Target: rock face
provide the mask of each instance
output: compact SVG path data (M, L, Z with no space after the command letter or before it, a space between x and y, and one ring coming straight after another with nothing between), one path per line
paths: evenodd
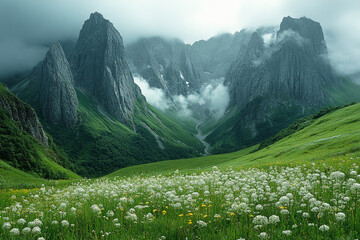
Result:
M311 20L306 18L294 19L290 17L285 17L282 22L276 38L269 46L265 46L261 35L257 32L253 33L250 40L244 55L236 60L232 65L227 74L226 81L229 85L231 90L231 100L230 107L235 106L238 108L242 108L249 102L260 96L265 96L272 99L290 99L303 105L308 106L323 106L326 102L328 98L325 90L328 84L336 84L337 81L330 65L326 59L327 54L327 50L322 30L320 24Z
M73 127L77 121L77 113L78 101L76 92L73 86L73 78L69 64L59 43L57 43L52 45L46 56L46 57L42 64L40 100L42 115L47 122L57 125L62 124L69 128Z
M252 32L245 30L231 34L222 34L211 38L207 40L201 40L196 42L190 46L188 46L189 52L190 57L195 67L199 70L201 78L206 81L210 78L217 78L224 77L232 62L237 58L239 54L245 50L248 43L250 39Z
M125 52L122 39L120 35L111 22L103 18L101 14L97 13L93 13L90 17L84 24L80 32L79 38L75 48L72 60L72 67L74 75L75 85L77 87L94 97L104 109L122 123L132 123L132 114L137 100L143 100L140 90L133 80L132 75L125 59Z
M137 73L145 79L146 79L150 86L163 89L168 96L178 95L180 94L185 95L189 92L198 90L200 86L199 75L192 63L186 45L179 40L175 39L166 40L160 37L153 37L149 38L143 38L131 44L127 47L128 61L132 69L132 71Z
M214 145L221 141L233 144L230 146L220 146L219 149L224 148L231 151L254 144L282 129L298 119L316 111L327 105L332 100L326 88L338 85L338 80L335 76L331 67L327 60L327 50L320 24L307 18L294 19L290 17L285 17L282 22L279 31L272 33L270 38L260 29L253 33L246 47L232 64L226 75L225 82L229 87L230 95L230 101L227 115L220 125L208 136L207 140Z
M0 107L6 110L10 115L11 119L17 122L20 129L25 131L36 139L44 145L48 147L48 139L40 123L34 110L27 104L23 102L16 97L11 93L5 89L5 85L4 87L0 82Z

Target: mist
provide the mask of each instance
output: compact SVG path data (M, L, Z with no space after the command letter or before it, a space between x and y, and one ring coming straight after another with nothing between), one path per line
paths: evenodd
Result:
M150 87L150 86L146 80L140 76L134 74L133 79L134 77L134 81L140 88L142 93L145 97L148 103L150 104L156 108L162 111L164 111L168 110L171 106L171 100L170 100L166 97L164 92L162 89L158 88Z
M315 1L307 0L302 1L290 0L241 0L200 0L196 1L184 0L180 1L156 0L151 1L145 0L124 1L108 0L99 1L95 0L46 0L1 0L0 8L0 77L24 70L28 70L35 66L45 55L46 50L43 46L55 41L77 38L82 25L92 12L98 11L111 21L121 34L126 45L139 37L156 35L179 38L188 43L192 43L197 40L206 39L218 34L226 32L234 32L246 28L254 30L260 26L278 26L284 16L291 16L297 18L305 16L319 22L322 26L325 34L330 60L337 72L346 75L352 75L360 71L360 44L360 0L337 1L319 0Z
M214 80L209 84L203 86L199 92L190 93L186 96L182 95L166 96L165 92L161 88L150 87L147 81L140 76L134 75L133 77L135 82L140 88L142 93L149 104L162 111L174 110L177 114L179 118L201 118L206 114L207 116L217 120L223 116L227 108L230 99L228 87L223 84L224 80L223 78Z

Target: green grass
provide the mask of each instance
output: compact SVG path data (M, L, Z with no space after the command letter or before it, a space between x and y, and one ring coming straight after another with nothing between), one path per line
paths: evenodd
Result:
M354 101L356 102L360 102L360 96L359 94L360 90L360 86L357 84L348 79L343 79L339 86L331 86L328 88L328 92L332 98L333 100L329 103L332 105L340 105L347 104Z
M25 190L9 190L0 192L0 226L6 226L6 222L11 222L11 228L0 228L0 239L28 240L43 236L46 240L104 239L114 240L125 239L214 239L261 239L259 234L264 233L270 238L282 240L291 239L356 239L360 237L360 177L360 104L355 104L326 114L314 120L307 126L256 152L258 145L232 153L196 158L157 162L124 168L99 179L60 183L48 182L41 189ZM28 222L41 219L41 234L11 236L10 230L17 227L20 231L25 227L16 221L22 217ZM27 178L27 175L0 162L0 167L15 177ZM270 221L270 216L277 216L277 221ZM345 217L338 218L339 213Z
M48 143L49 143L49 146L45 146L33 137L25 130L21 129L21 124L12 119L11 113L6 108L0 108L0 153L1 159L9 165L22 171L24 171L34 176L49 179L55 179L78 178L78 176L69 170L62 166L71 167L71 166L63 152L54 145L50 136ZM22 112L31 116L34 110L27 104L18 99L1 84L0 85L0 101L11 108L15 112Z
M134 111L134 121L136 132L131 129L127 126L117 121L110 116L106 116L98 110L98 104L86 95L78 91L77 93L79 101L78 114L79 112L79 123L72 129L66 129L60 126L51 125L43 122L45 129L53 136L55 143L64 150L75 165L76 173L82 176L91 177L98 177L109 173L117 169L138 164L164 160L168 159L187 158L201 155L203 150L203 146L190 130L193 126L188 122L178 123L173 119L156 110L149 105L144 106L142 103L138 102ZM158 144L151 132L142 125L145 123L149 127L160 137L165 149L160 149Z
M327 114L315 120L308 126L294 133L267 147L255 152L257 145L237 152L225 154L214 155L198 158L168 161L135 166L128 168L121 169L109 175L110 176L135 175L141 173L147 173L151 174L153 171L157 173L173 171L177 169L187 171L196 171L200 168L202 170L215 165L222 167L227 167L231 166L240 168L247 167L262 166L274 164L281 164L300 163L306 161L313 161L326 160L330 162L338 160L351 153L353 157L360 156L360 104L355 104L335 111Z
M141 174L147 175L166 174L178 170L182 172L197 172L211 169L213 166L221 164L243 156L248 154L258 146L253 146L236 152L218 155L212 155L204 157L195 158L187 159L183 159L164 161L153 163L145 164L134 166L129 167L118 170L106 176L108 177L125 176L135 176Z

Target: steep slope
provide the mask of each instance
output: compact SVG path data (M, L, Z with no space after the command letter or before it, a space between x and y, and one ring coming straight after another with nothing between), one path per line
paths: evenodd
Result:
M169 39L169 40L159 37L153 37L149 38L142 38L126 47L127 53L127 58L132 68L132 72L137 73L145 79L146 79L151 87L163 89L168 96L179 95L186 95L190 92L198 90L200 86L199 78L199 74L192 64L186 45L182 41L175 39Z
M43 63L42 80L40 95L40 101L42 105L42 113L45 121L56 125L63 124L67 127L71 128L77 123L77 112L78 102L73 84L73 78L69 64L62 49L61 45L58 43L52 45L46 56L46 57Z
M166 117L148 105L139 88L135 83L125 58L125 52L121 36L111 23L98 13L93 13L83 26L76 44L68 46L65 55L60 44L54 44L50 49L44 61L34 68L30 76L20 84L17 93L22 98L33 105L40 114L44 127L53 137L57 145L63 148L68 155L71 162L75 164L77 173L86 176L100 176L122 167L148 162L185 157L191 157L201 155L204 147L196 137L195 124L176 123L174 119Z
M321 25L307 18L294 19L290 17L285 17L282 22L275 38L265 45L261 30L253 33L246 49L233 63L227 73L225 82L229 85L230 93L230 101L227 114L209 135L206 140L214 146L213 152L233 151L237 149L252 145L277 132L297 119L310 114L329 104L338 103L329 92L329 88L339 88L345 84L340 78L335 75L327 59L327 50ZM210 132L212 126L207 126L207 132Z
M109 177L122 176L129 176L141 174L151 174L149 175L172 173L176 170L187 172L193 172L201 170L207 170L214 166L221 168L230 168L259 167L287 165L292 166L306 164L310 162L323 162L328 163L328 166L339 166L339 170L346 159L354 159L354 161L359 161L360 155L359 148L360 150L360 104L357 104L339 109L326 114L316 119L309 125L274 143L267 147L255 152L253 151L259 146L254 146L236 152L209 156L198 158L159 162L147 164L121 169L109 175Z
M207 40L201 40L194 43L188 46L188 50L191 60L200 73L201 79L204 81L209 81L209 79L214 79L224 77L232 62L245 50L248 43L250 39L252 32L247 30L241 30L240 32L236 32L233 34L222 34L211 38Z
M47 137L38 119L34 110L27 104L21 101L8 91L4 85L0 84L0 159L16 169L27 172L35 176L54 179L75 178L78 176L61 166L73 167L68 161L66 156L53 144L52 140Z
M84 24L80 32L79 38L75 48L72 60L72 65L75 78L75 83L77 87L94 97L107 112L113 116L119 121L130 126L133 124L132 115L137 102L145 103L145 101L138 86L134 82L125 58L125 52L122 39L119 33L110 21L103 18L102 14L96 13L92 13L90 17Z
M42 119L50 123L56 125L61 125L71 129L77 123L77 113L78 101L73 84L73 76L67 59L60 44L56 43L51 46L44 60L35 67L28 78L26 78L24 83L21 84L23 85L18 91L15 87L15 92L18 93L19 97L30 103L38 112Z
M44 126L50 134L54 137L54 141L65 150L72 162L74 162L80 175L93 177L101 176L123 167L144 163L184 157L190 157L199 155L203 150L203 145L194 136L195 132L192 133L188 131L188 125L179 125L172 120L158 112L149 105L143 110L139 104L135 109L133 118L136 128L136 132L121 123L111 116L99 110L97 102L79 91L77 91L79 102L78 115L79 113L79 123L72 129L65 129L59 126L55 126L44 123Z

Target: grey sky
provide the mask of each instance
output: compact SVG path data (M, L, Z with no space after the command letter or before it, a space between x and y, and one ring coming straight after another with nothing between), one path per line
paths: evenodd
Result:
M254 29L260 26L279 25L284 16L300 17L306 16L321 23L324 30L329 50L330 58L337 70L344 73L352 73L360 71L360 6L360 0L213 0L100 0L0 0L0 76L19 70L29 69L42 59L46 51L42 44L63 39L77 37L83 23L89 16L91 12L97 11L101 13L114 24L121 34L125 42L130 42L140 36L160 35L170 37L177 37L188 43L201 39L206 39L214 35L224 32L232 32L245 28L250 28Z

